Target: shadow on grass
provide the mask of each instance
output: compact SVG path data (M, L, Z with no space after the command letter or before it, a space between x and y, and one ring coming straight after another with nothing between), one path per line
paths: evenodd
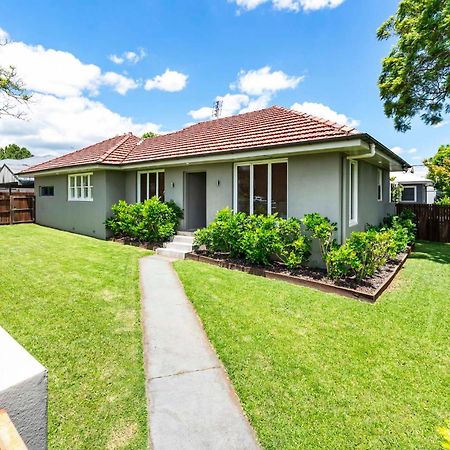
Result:
M410 256L410 258L415 259L421 259L428 260L442 264L450 264L450 243L440 243L424 241L420 241L416 243L414 250Z

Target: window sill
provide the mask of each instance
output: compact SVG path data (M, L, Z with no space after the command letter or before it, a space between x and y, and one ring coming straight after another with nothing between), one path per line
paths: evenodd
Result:
M68 201L71 202L93 202L93 201L92 197L91 199L73 199L69 198Z
M349 221L349 227L353 227L357 225L358 225L358 221Z

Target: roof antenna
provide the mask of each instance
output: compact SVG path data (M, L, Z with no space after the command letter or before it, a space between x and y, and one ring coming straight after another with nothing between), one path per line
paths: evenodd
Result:
M214 100L212 111L212 117L213 119L217 119L220 118L222 112L223 100L216 100L215 102Z

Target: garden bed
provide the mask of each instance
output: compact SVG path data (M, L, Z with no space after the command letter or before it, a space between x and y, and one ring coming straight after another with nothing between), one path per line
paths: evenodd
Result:
M149 250L155 250L158 248L163 246L163 242L145 242L129 238L122 238L112 237L108 239L110 240L110 241L125 245L129 245Z
M221 267L244 272L255 275L278 280L286 281L293 284L301 285L317 289L322 291L334 293L348 297L359 299L364 301L375 302L378 298L390 284L405 262L411 251L410 247L407 252L399 254L396 258L390 260L371 277L365 279L360 282L353 278L346 278L334 280L327 277L325 270L304 267L294 270L290 270L280 264L274 263L271 267L267 267L249 264L243 260L233 259L228 258L226 254L222 254L210 256L204 251L193 252L186 254L186 259L203 262Z

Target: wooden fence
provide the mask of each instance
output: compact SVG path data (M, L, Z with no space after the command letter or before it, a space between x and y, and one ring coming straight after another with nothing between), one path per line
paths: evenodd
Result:
M27 193L5 194L0 193L0 225L8 224L29 223L34 222L35 218L35 197L33 193Z
M406 209L412 210L416 216L417 228L417 238L420 240L425 240L437 242L450 242L450 206L427 204L406 204L397 204L397 214Z

